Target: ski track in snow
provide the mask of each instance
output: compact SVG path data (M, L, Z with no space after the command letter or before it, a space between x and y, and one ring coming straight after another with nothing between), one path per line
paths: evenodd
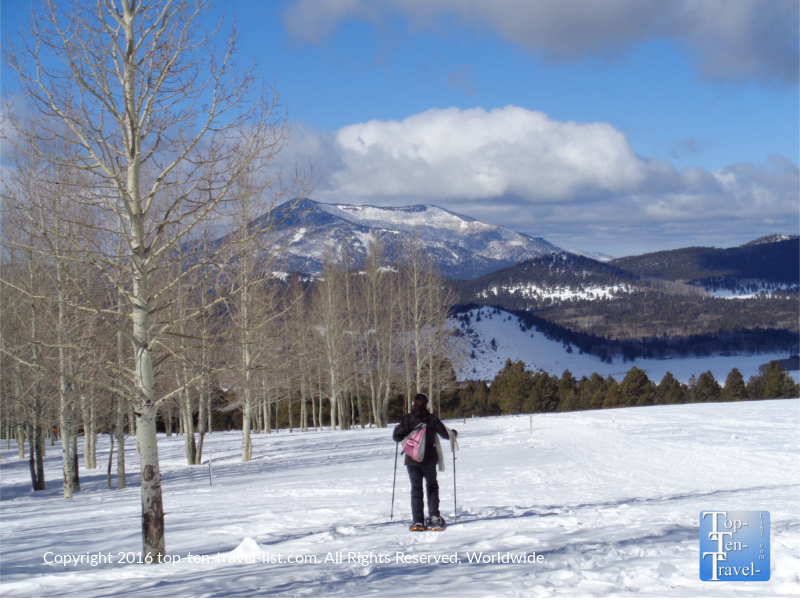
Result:
M133 438L126 440L129 488L121 491L106 488L108 435L98 441L98 471L81 470L82 489L71 502L60 498L60 447L46 446L47 491L31 493L27 459L18 459L16 445L3 450L0 471L0 514L2 518L0 593L3 597L58 596L378 596L420 597L541 596L798 596L800 592L800 476L798 472L800 399L719 404L663 406L535 415L532 435L528 415L449 421L459 431L458 476L459 520L453 521L452 454L445 452L446 471L439 473L442 513L450 525L444 533L409 533L409 482L403 466L398 467L394 522L389 520L394 452L389 429L254 435L254 461L240 463L241 432L216 432L205 439L214 461L214 487L209 486L207 465L185 466L183 438L159 436L168 553L182 557L179 564L150 565L120 564L64 566L43 564L44 554L112 553L141 551L139 467ZM768 510L771 514L771 580L766 582L701 582L698 575L699 513L705 510ZM536 564L469 564L465 552L541 553L547 562ZM323 563L328 552L390 553L389 564ZM396 551L413 555L458 553L461 564L404 564L395 562ZM262 555L317 555L319 564L233 563ZM188 554L210 556L207 564L188 564Z
M576 346L572 348L572 353L568 353L561 342L547 339L542 332L534 329L523 332L516 317L504 311L488 316L492 309L483 308L481 321L476 321L477 309L471 311L471 324L465 327L472 329L472 333L466 332L475 353L475 358L468 358L458 373L459 380L470 379L481 379L491 382L503 367L507 358L517 361L522 360L528 369L535 371L542 370L552 375L559 376L567 369L578 379L596 372L603 376L611 375L620 382L632 367L636 366L646 372L650 380L658 384L668 371L681 382L687 383L690 377L710 370L721 386L732 368L738 368L746 381L753 375L757 375L760 366L774 359L788 358L788 353L745 354L728 356L719 355L665 359L648 359L640 358L626 363L619 357L614 357L612 364L605 363L596 356L580 353ZM466 331L460 322L451 318L451 324L462 331ZM800 376L800 371L789 371L796 382ZM496 341L496 349L491 348L491 339Z

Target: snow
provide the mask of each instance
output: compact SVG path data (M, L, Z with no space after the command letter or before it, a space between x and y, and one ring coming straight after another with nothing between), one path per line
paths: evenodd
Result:
M3 542L0 552L0 593L3 597L102 596L140 597L211 596L477 597L484 596L665 596L670 597L799 596L800 553L799 400L631 408L533 416L533 434L528 415L449 421L459 431L458 476L458 522L453 519L452 454L445 452L446 471L439 474L442 513L450 524L446 532L409 533L409 483L403 467L398 468L394 522L389 519L395 446L387 429L254 435L254 461L240 463L241 432L216 432L205 439L214 461L214 487L209 486L207 465L185 466L183 438L159 436L169 563L161 565L119 564L120 557L141 551L139 469L133 438L126 443L130 488L121 491L107 488L104 471L82 471L82 489L71 502L61 498L59 448L47 446L46 471L49 489L31 493L27 460L17 458L16 446L1 451L0 490ZM701 582L698 575L699 512L738 509L771 511L771 579L766 582ZM473 552L490 556L542 557L542 562L515 563L475 562ZM98 442L98 463L108 449L108 435ZM93 566L87 559L110 555L112 563ZM74 556L73 564L44 563ZM413 561L400 563L397 552Z
M584 286L580 289L567 287L549 287L528 283L529 284L494 286L482 291L478 295L485 299L492 295L496 296L500 291L511 294L518 294L523 298L529 299L534 298L540 299L547 298L562 300L576 300L614 298L621 292L630 292L634 290L634 286L625 284L608 286Z
M594 259L600 262L608 262L615 259L615 257L604 253L587 251L576 249L564 249L569 253Z
M293 244L300 242L303 238L306 233L307 229L300 227L295 233L292 239L292 240L288 243Z
M637 358L634 362L624 363L621 358L615 357L612 364L605 363L598 357L586 354L581 355L575 346L569 354L562 343L547 339L544 334L536 330L522 331L516 317L502 310L497 314L487 315L493 309L482 309L480 322L476 321L477 310L472 310L471 325L472 333L467 332L457 320L451 318L451 324L458 327L468 335L475 353L475 359L468 358L465 364L458 371L459 380L474 379L493 380L508 358L515 362L521 359L531 371L542 370L558 377L567 369L577 378L595 373L605 376L612 375L617 381L621 380L634 365L646 372L650 380L659 383L668 370L679 381L686 383L692 375L698 376L702 373L710 370L716 379L722 384L733 367L738 368L746 382L751 375L757 375L760 366L772 360L787 358L787 353L775 353L723 356L719 355L665 359L649 359ZM796 382L800 373L792 371L791 374ZM492 350L491 339L495 339L497 350Z
M499 227L482 223L468 217L461 216L431 205L421 205L410 207L379 207L364 205L351 205L318 203L317 207L323 211L353 223L370 228L397 229L412 231L416 228L426 226L460 231L466 229L473 231L493 231Z

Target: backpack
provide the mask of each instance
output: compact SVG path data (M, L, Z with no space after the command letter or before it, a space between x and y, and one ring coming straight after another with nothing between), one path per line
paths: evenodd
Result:
M403 453L415 461L420 463L423 459L425 454L426 434L427 427L425 423L420 423L402 442Z

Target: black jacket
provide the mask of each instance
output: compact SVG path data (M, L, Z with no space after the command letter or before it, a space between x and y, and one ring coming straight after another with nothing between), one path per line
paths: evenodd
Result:
M435 436L437 433L445 439L450 439L447 430L441 421L436 416L431 413L424 420L427 429L426 434L426 443L424 456L422 462L417 462L407 456L405 458L405 465L410 466L430 465L438 463L438 454L435 447ZM416 414L412 412L403 417L393 430L393 438L395 442L402 442L404 438L410 434L415 428L423 422Z

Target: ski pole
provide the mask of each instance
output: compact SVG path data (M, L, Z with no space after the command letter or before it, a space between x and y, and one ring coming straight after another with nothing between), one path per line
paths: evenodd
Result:
M394 470L393 485L392 496L391 513L390 520L393 520L393 506L395 493L396 473L397 458L398 454L399 443L396 443L396 449L394 465Z
M453 463L454 485L454 522L457 521L457 505L456 482L456 454L453 450Z

